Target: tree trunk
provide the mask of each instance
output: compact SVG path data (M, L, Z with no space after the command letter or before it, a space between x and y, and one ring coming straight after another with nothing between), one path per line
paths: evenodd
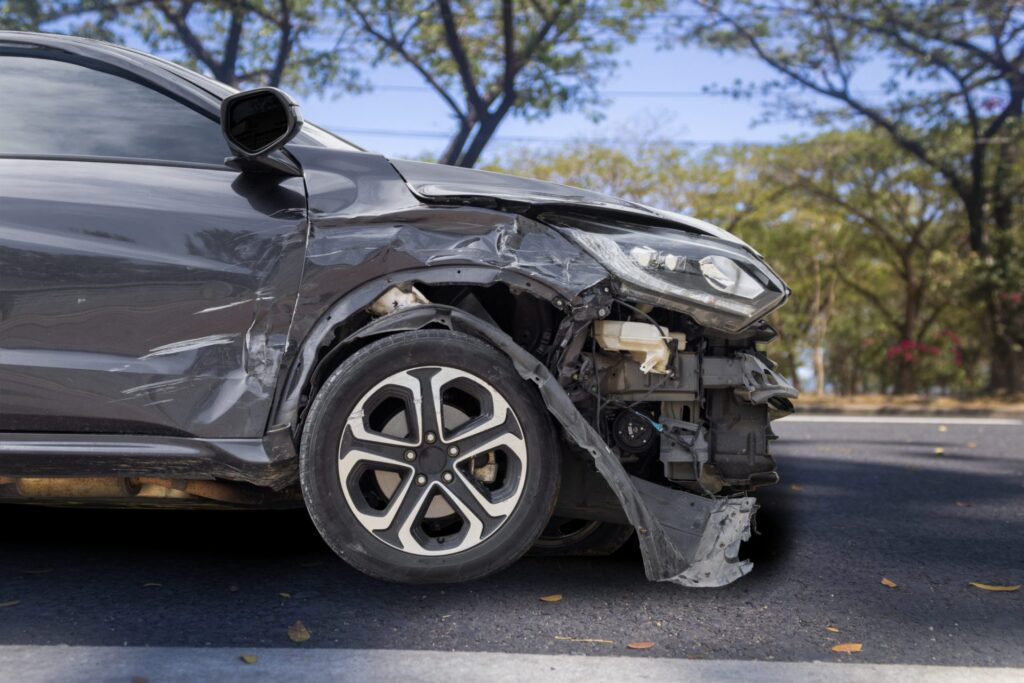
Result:
M825 348L819 345L814 347L813 352L813 362L815 377L815 394L818 396L824 396L826 385L825 362Z
M475 124L475 119L472 115L460 121L458 130L449 142L440 159L440 163L447 165L457 165L459 158Z
M898 365L894 389L894 394L899 395L906 395L916 393L916 389L914 361L900 357Z
M990 392L1011 396L1015 396L1024 390L1024 384L1021 379L1022 370L1024 370L1024 355L1019 351L1015 350L1013 342L1006 334L995 336L992 340L992 358L989 388Z
M798 391L802 391L801 383L797 372L799 365L798 361L792 350L788 350L785 354L786 370L786 375L791 381L793 385Z
M904 271L904 310L901 333L902 341L912 345L907 349L902 351L898 357L898 363L895 381L894 392L897 396L917 393L916 366L920 358L918 331L919 307L923 286L916 281L913 274L914 270L908 253L903 255Z

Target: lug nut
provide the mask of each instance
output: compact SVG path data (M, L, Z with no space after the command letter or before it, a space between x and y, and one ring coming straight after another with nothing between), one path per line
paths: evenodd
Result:
M416 460L416 455L415 451L411 450L407 450L404 454L405 460L410 461L410 462Z
M415 483L420 486L425 485L427 481L427 477L423 474L418 474L415 479Z
M451 457L455 457L459 454L459 450L458 446L454 445L453 445L448 448L448 455Z
M448 472L444 472L442 475L442 479L445 483L449 483L453 481L453 477L452 473Z
M434 443L436 440L436 436L433 432L429 432L425 434L425 439L427 443Z

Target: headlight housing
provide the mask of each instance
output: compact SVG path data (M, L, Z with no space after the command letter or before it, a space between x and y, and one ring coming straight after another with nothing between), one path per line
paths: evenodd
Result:
M622 281L623 292L641 302L659 305L688 314L701 325L727 332L738 332L783 303L790 292L782 280L760 259L740 247L709 237L688 234L678 230L559 215L545 215L540 218L578 244Z

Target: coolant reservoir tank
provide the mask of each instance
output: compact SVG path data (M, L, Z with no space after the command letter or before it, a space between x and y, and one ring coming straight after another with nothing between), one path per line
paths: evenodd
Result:
M677 332L671 332L666 328L647 323L603 320L594 322L594 332L596 341L603 350L629 352L640 365L640 369L644 374L654 372L660 374L667 373L671 355L670 340L678 339L680 349L685 347L686 339L684 334Z

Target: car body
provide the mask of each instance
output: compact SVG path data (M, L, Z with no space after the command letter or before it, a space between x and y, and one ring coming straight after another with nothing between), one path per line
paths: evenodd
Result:
M756 346L776 336L763 317L783 303L790 292L757 252L735 237L701 221L566 186L467 169L383 158L300 121L290 100L274 90L251 91L290 118L278 143L248 150L233 137L230 108L246 101L236 91L171 63L119 46L63 36L0 31L0 123L5 133L0 145L0 498L26 502L146 506L254 506L306 504L325 538L344 558L380 539L384 554L356 567L388 579L446 581L486 574L521 555L547 522L571 530L543 535L537 548L599 552L638 530L649 578L696 586L723 585L751 569L736 553L756 507L749 491L778 480L769 447L771 414L788 411L795 392ZM399 536L379 526L417 485L423 486L422 508ZM459 464L475 433L494 429L507 408L505 443ZM375 432L361 465L344 448L367 429ZM437 432L427 430L426 387L436 399ZM492 538L512 536L498 561L485 551ZM347 504L351 515L340 521L318 512ZM537 495L531 520L515 527L529 503L521 495ZM381 405L390 406L379 435L370 425ZM410 567L392 573L387 552L400 564L414 547ZM402 420L417 423L396 437L381 436ZM358 538L333 531L362 519ZM490 508L469 509L481 492ZM397 459L376 471L365 463ZM475 554L471 570L459 558Z

